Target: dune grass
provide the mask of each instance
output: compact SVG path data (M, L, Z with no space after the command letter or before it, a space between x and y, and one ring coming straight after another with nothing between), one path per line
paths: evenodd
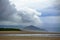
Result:
M22 31L20 29L12 28L0 28L0 31Z

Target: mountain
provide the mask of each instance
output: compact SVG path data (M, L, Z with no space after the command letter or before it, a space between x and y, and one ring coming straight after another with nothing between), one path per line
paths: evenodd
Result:
M32 25L26 27L24 27L23 30L30 31L47 31L44 29L42 29Z

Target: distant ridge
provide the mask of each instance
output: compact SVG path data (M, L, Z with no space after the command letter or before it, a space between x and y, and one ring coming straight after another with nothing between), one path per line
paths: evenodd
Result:
M47 31L44 29L42 29L32 25L29 26L25 27L24 26L24 30L28 30L37 31Z

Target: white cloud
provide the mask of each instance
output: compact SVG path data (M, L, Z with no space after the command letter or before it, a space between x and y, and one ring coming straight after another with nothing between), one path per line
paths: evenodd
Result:
M60 23L60 16L49 16L45 17L41 17L41 18L44 24L45 23L52 23L50 24L55 23Z
M13 2L11 3L13 3L17 6L16 7L18 10L22 7L28 7L37 9L38 8L43 9L54 5L58 3L54 2L57 0L9 0Z

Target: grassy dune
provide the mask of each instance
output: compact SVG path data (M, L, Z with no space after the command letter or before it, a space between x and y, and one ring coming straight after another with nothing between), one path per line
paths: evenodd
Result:
M0 28L0 31L22 31L20 29L12 28Z

